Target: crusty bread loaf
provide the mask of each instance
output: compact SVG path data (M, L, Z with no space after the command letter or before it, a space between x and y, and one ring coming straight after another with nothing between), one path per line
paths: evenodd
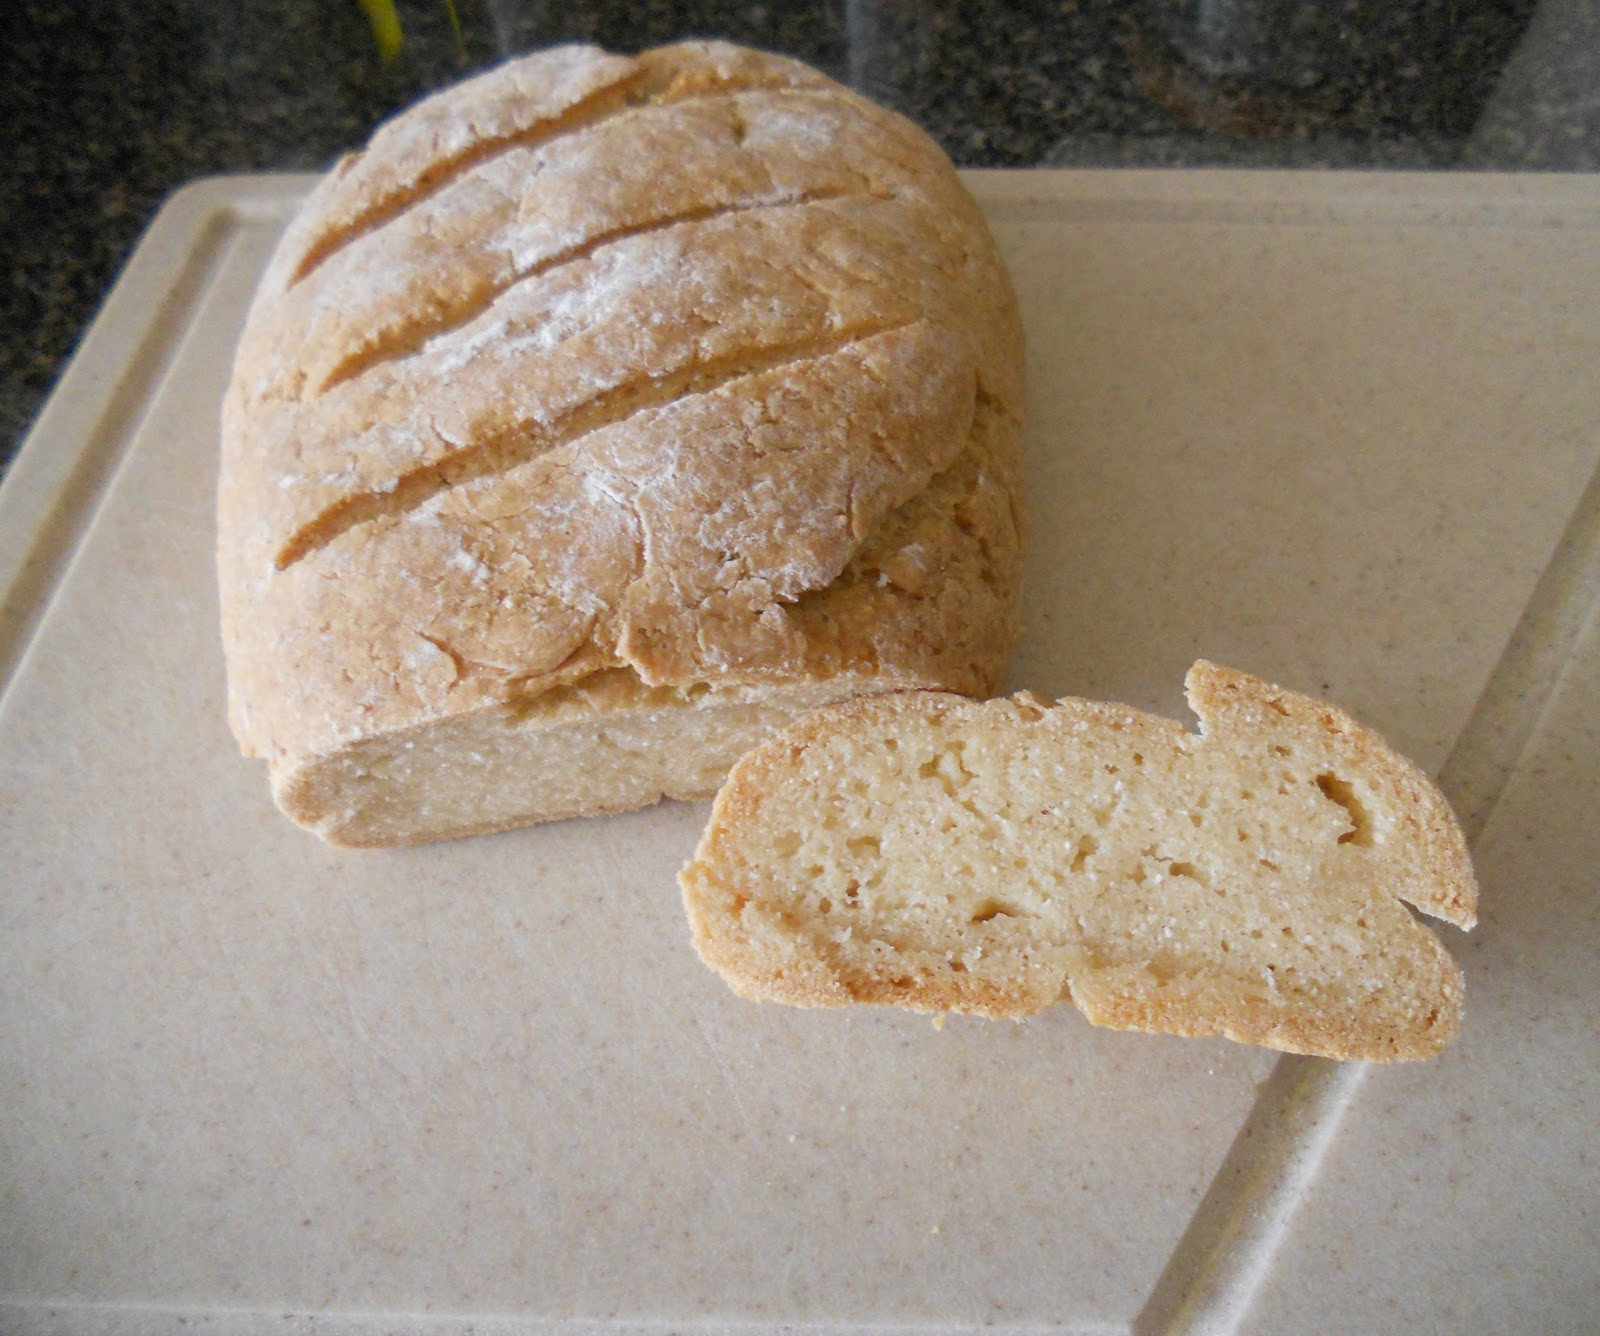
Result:
M710 793L742 752L810 707L858 693L923 686L986 694L998 682L1015 636L1022 355L1014 299L985 223L940 150L915 127L796 62L717 43L690 43L626 58L579 46L533 54L431 99L391 123L318 185L285 235L249 312L224 409L218 559L232 726L246 754L265 757L283 810L337 844L405 843Z
M1219 1035L1296 1052L1379 1061L1433 1055L1457 1032L1464 988L1458 966L1402 901L1465 928L1475 923L1476 886L1463 839L1446 802L1422 772L1331 705L1201 661L1186 679L1201 731L1120 706L1068 698L1052 708L1027 695L982 703L923 691L854 701L817 711L743 759L721 792L695 858L679 878L699 953L743 996L808 1006L866 1002L1014 1017L1070 1000L1098 1025L1190 1035Z

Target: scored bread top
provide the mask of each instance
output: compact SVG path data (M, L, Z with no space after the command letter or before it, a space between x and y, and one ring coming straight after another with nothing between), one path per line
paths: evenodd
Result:
M219 560L233 727L247 751L276 758L314 752L627 666L648 684L819 679L838 674L981 693L995 685L1015 633L1022 355L1014 298L984 221L940 150L912 125L795 62L718 43L689 43L624 58L577 46L532 55L420 104L322 181L286 234L251 308L224 408Z
M1294 1051L1350 1058L1415 1058L1437 1052L1457 1030L1464 988L1458 966L1405 904L1468 928L1474 921L1477 890L1464 841L1444 799L1422 772L1334 706L1202 661L1187 679L1201 732L1117 704L1067 699L1050 708L1028 695L980 703L929 691L877 696L819 710L751 753L730 774L682 886L697 949L744 996L807 1005L867 1002L1015 1017L1070 1000L1100 1025L1191 1035L1219 1034Z

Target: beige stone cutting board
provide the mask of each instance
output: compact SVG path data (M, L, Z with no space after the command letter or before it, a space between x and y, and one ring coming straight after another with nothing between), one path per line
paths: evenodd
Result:
M0 1331L213 1333L742 1332L1595 1330L1600 1327L1600 803L1600 179L1215 173L974 173L1014 271L1030 331L1032 544L1016 684L1180 712L1182 671L1201 654L1338 699L1440 775L1475 839L1484 884L1481 928L1445 934L1470 979L1465 1037L1437 1063L1399 1069L1332 1066L1227 1044L1099 1032L1065 1009L1023 1025L758 1008L738 1001L692 955L672 879L706 813L684 805L391 854L330 851L274 814L260 767L237 757L224 726L211 563L216 409L248 293L306 180L231 178L191 186L161 213L0 493Z

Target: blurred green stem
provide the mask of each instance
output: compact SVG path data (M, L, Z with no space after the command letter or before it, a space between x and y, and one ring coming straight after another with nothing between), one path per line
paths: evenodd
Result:
M368 18L381 59L385 65L392 61L402 48L404 41L403 30L393 0L358 0ZM454 22L453 5L450 13Z
M453 0L443 0L454 37L456 48L459 55L465 58L466 50L462 27L456 7Z

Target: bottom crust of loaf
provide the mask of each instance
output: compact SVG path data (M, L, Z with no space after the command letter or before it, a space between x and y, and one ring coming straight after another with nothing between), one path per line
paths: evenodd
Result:
M332 753L275 762L271 771L274 799L288 817L340 848L388 847L495 832L541 822L622 812L669 799L711 798L738 758L799 717L822 705L892 686L852 677L788 687L647 687L628 669L604 671L566 688L450 718L418 729L361 740Z

